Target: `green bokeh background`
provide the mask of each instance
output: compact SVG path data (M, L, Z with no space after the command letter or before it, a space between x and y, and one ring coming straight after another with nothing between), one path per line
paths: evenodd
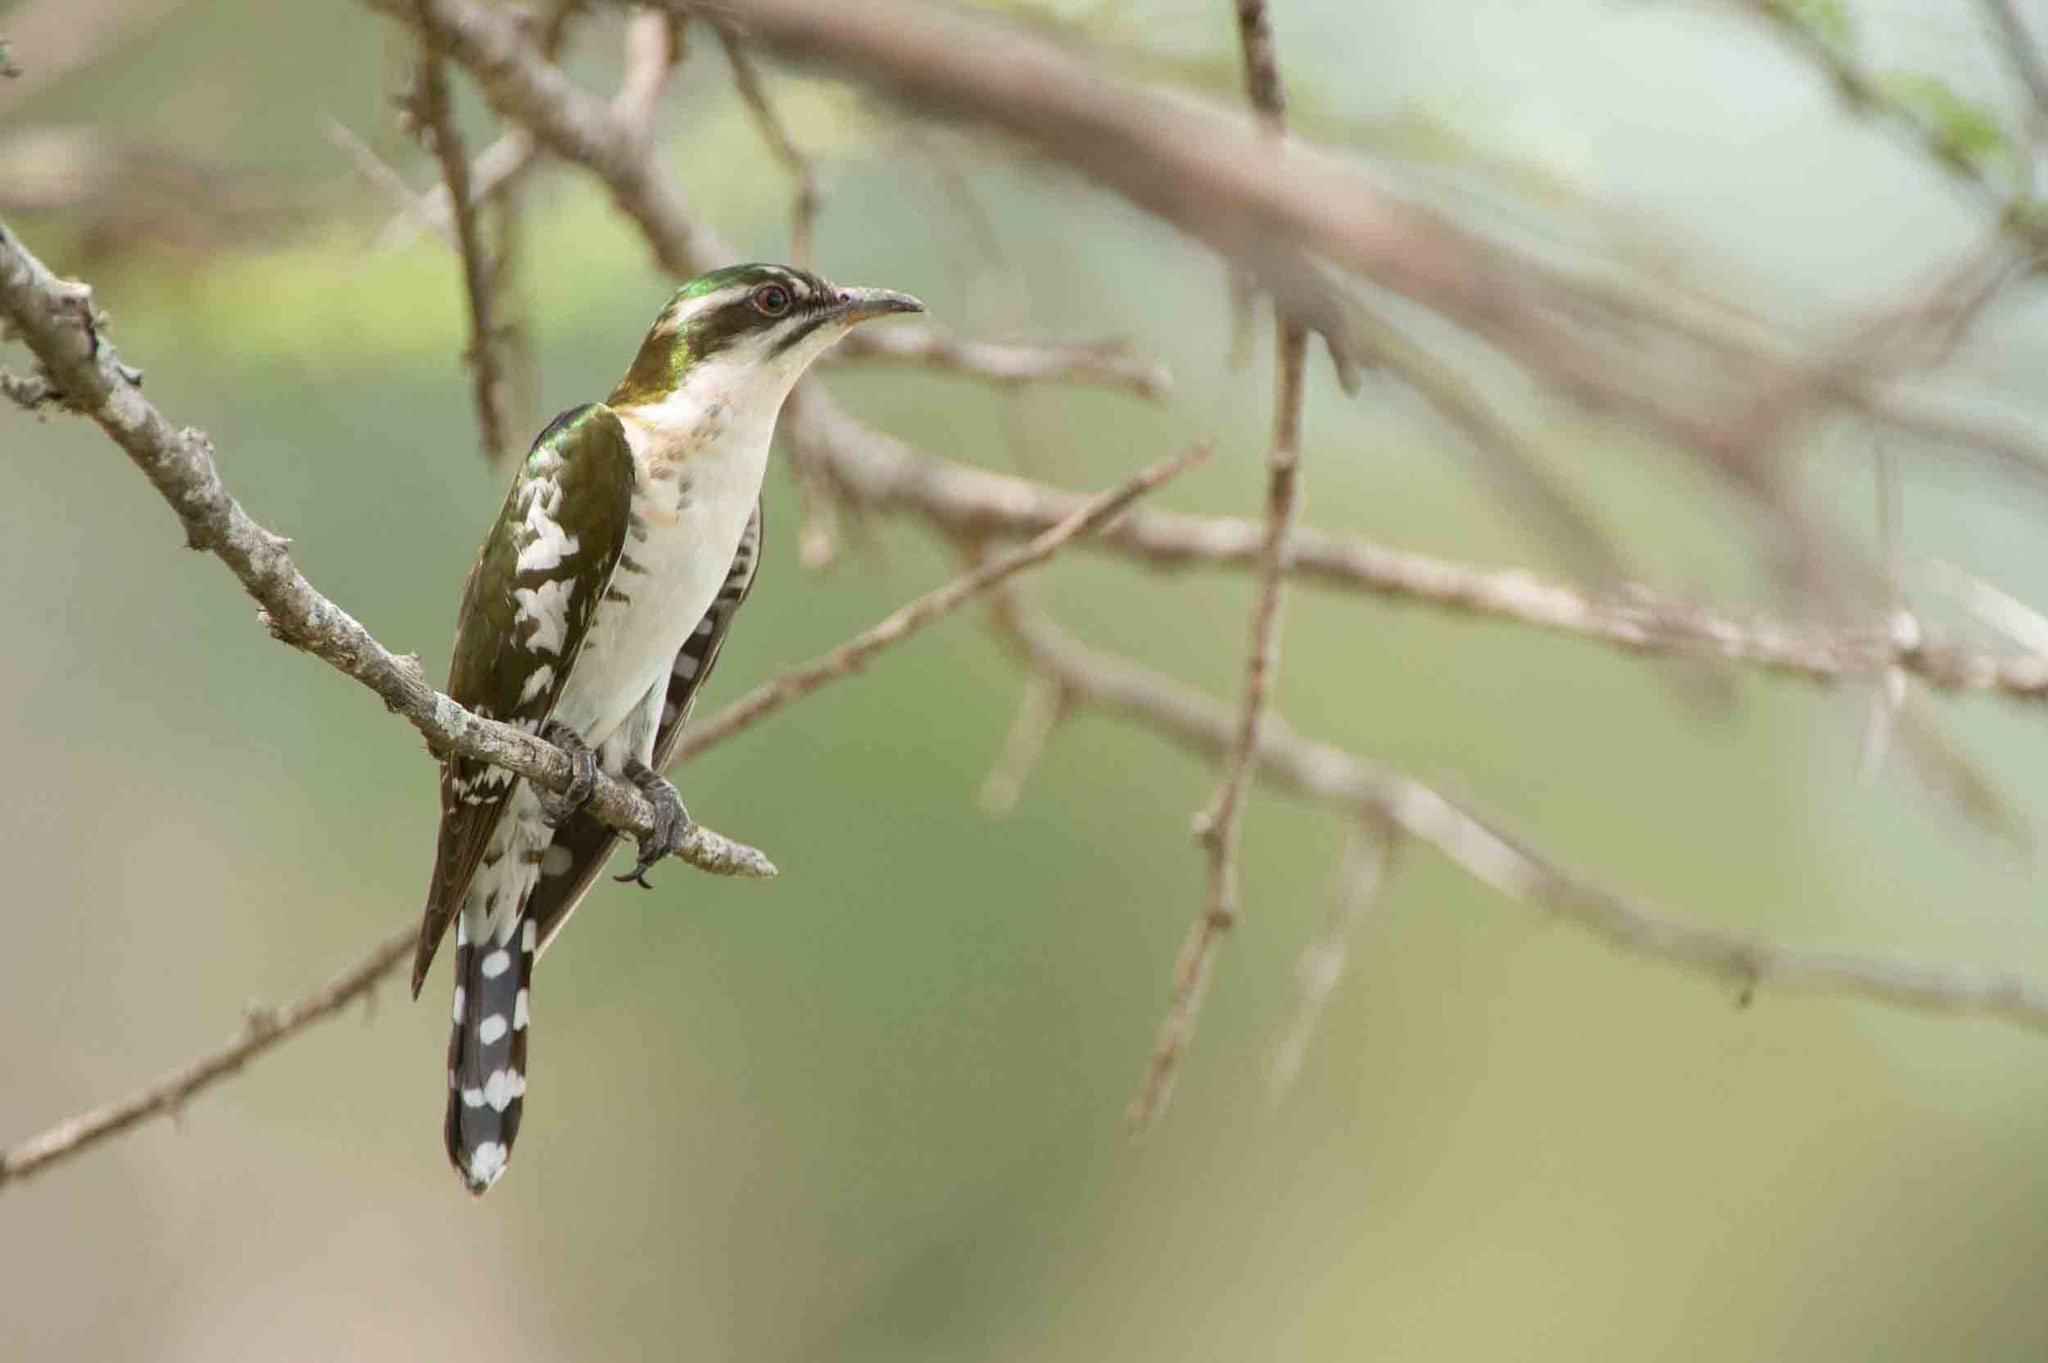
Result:
M1226 945L1199 1040L1167 1121L1134 1147L1117 1130L1164 1002L1167 964L1202 891L1187 824L1212 777L1153 735L1084 714L1062 730L1013 816L991 821L974 800L1021 690L1018 672L965 614L675 774L699 817L774 854L779 880L736 884L669 869L652 895L600 888L538 976L530 1115L508 1180L480 1203L462 1194L439 1149L446 982L413 1005L396 985L158 1122L0 1195L0 1356L28 1358L1411 1359L2039 1358L2048 1347L2048 1044L2015 1028L1765 992L1745 1011L1719 986L1603 947L1412 848L1369 921L1293 1095L1269 1102L1264 1063L1290 1012L1294 959L1328 905L1346 829L1335 817L1262 793L1248 816L1245 927ZM0 1140L125 1091L229 1032L248 997L275 1002L320 980L416 909L431 855L435 779L416 736L349 680L270 641L221 566L189 552L158 497L94 428L0 412L0 915ZM199 0L0 121L78 121L200 153L312 208L312 227L270 247L205 256L145 251L93 268L118 343L166 414L212 434L227 482L321 590L440 675L461 578L501 492L474 449L455 268L438 246L366 251L383 210L320 133L331 112L425 182L385 108L399 50L383 23L347 4ZM1725 717L1689 712L1658 669L1573 643L1308 589L1291 598L1281 706L1296 727L1461 791L1566 860L1690 916L1777 939L2048 973L2038 868L1966 826L1902 775L1855 781L1863 699L1743 676ZM1821 86L1757 31L1699 6L1281 4L1282 46L1323 126L1514 153L1803 313L1885 298L1973 240L1973 217L1895 143L1837 119ZM836 279L912 289L963 333L1126 334L1180 378L1172 405L1052 388L1006 401L964 381L892 370L838 371L832 387L861 414L950 458L1094 488L1201 435L1222 455L1160 501L1207 512L1256 506L1267 369L1232 370L1219 272L1196 249L1054 172L945 143L997 228L998 264L962 221L926 142L837 86L777 78L801 136L824 153L829 192L817 260ZM1309 398L1308 519L1404 547L1561 571L1563 559L1485 489L1455 440L1387 380L1348 402L1319 370ZM1656 581L1764 602L1747 514L1688 466L1545 397L1505 396ZM547 411L605 391L669 288L591 181L557 171L534 194L531 289ZM768 562L706 705L828 646L955 570L920 533L887 523L821 575L796 564L794 491L771 473ZM1074 632L1221 693L1235 689L1249 589L1238 576L1154 573L1074 554L1032 584ZM760 257L785 252L785 188L701 43L663 122L668 165L719 229ZM1905 462L1908 557L1947 556L2039 602L2048 498L1963 464ZM2048 740L2039 712L1982 699L1938 703L1957 737L2038 831ZM1124 5L1122 30L1227 71L1228 5ZM2029 397L2044 350L2025 294L1960 364L1980 386ZM1842 436L1807 449L1815 495L1853 529L1868 523L1862 444ZM74 225L54 217L12 223L61 272ZM1926 20L1946 61L1973 38L1963 20Z

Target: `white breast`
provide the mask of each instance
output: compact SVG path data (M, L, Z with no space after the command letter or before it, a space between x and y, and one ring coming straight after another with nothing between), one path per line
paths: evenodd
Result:
M662 402L618 411L636 462L635 525L629 530L613 589L629 599L601 601L554 714L596 746L612 735L652 686L665 679L681 646L711 605L724 579L761 490L775 419L786 391L754 391L782 376L762 374L757 366L700 365L683 388Z

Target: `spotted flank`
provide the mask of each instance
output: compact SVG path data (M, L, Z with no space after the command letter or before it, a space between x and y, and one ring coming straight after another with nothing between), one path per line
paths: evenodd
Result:
M727 573L711 606L677 651L660 698L649 764L656 771L665 770L674 753L690 709L718 659L729 630L758 573L763 530L763 509L758 500ZM617 839L612 828L580 813L556 830L542 867L543 874L528 903L528 911L539 923L540 949L544 953L601 872Z

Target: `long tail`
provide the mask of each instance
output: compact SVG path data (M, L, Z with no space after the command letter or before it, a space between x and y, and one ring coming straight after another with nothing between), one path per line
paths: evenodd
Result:
M523 915L483 940L471 942L466 912L457 916L453 1021L448 1060L449 1094L444 1136L450 1160L473 1194L485 1193L505 1170L521 1119L526 1082L530 982L537 940L535 921Z

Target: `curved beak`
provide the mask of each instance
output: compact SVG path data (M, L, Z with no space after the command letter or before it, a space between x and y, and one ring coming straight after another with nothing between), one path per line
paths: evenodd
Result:
M914 296L893 290L855 287L842 289L835 316L851 324L872 318L897 313L921 313L926 311L925 305Z

